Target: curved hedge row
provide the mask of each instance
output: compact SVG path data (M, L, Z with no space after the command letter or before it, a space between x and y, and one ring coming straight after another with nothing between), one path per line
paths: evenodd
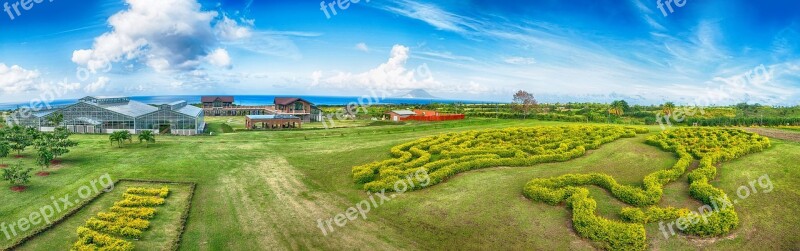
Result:
M662 186L676 180L684 173L696 157L700 159L698 168L689 173L690 192L693 197L709 205L718 204L720 199L727 200L727 195L720 189L712 187L708 182L716 176L716 169L713 164L734 159L750 153L760 151L770 146L768 138L739 130L719 129L680 129L661 133L648 138L648 143L676 153L680 160L670 169L657 171L644 177L644 189L636 187L619 185L612 177L604 174L571 174L553 178L532 179L525 187L524 194L529 198L555 205L565 201L573 210L573 220L576 230L580 235L605 244L608 249L642 250L647 248L644 223L681 218L693 219L691 224L683 231L688 234L703 236L713 236L727 233L738 225L738 217L731 205L704 215L692 212L688 209L662 208L651 206L660 201L663 193ZM650 206L646 211L639 208L624 208L620 214L627 223L608 220L596 216L594 210L595 201L587 196L588 190L579 186L594 185L608 190L618 199L628 204L639 207ZM618 234L624 231L628 234Z
M732 206L701 215L688 209L664 208L653 206L661 200L663 193L663 186L680 178L695 160L699 158L699 166L688 175L691 196L709 205L716 203L712 200L727 200L727 194L707 183L716 176L715 163L735 159L750 153L761 151L771 146L768 138L739 130L702 128L666 131L648 138L647 143L675 153L679 160L671 168L654 172L644 177L642 187L621 185L612 177L603 173L569 174L558 177L533 179L526 184L523 192L526 197L553 205L564 203L573 210L573 226L581 236L602 243L606 249L621 250L642 250L647 249L645 223L674 219L685 217L697 223L689 225L683 233L701 236L723 235L738 225L738 218ZM370 191L393 190L393 183L419 171L426 171L431 175L430 184L436 184L455 174L473 169L501 166L528 166L540 163L570 160L583 155L587 149L596 149L601 145L623 137L633 137L638 133L648 133L648 129L611 126L567 126L563 127L515 128L499 130L472 131L429 137L399 145L391 149L392 159L353 167L353 179ZM581 186L594 185L607 190L616 198L635 207L625 208L619 213L625 222L610 220L596 215L596 201L589 196L589 191ZM420 182L408 178L405 182ZM424 186L410 186L415 190Z
M634 137L637 133L645 133L647 129L613 126L563 126L555 127L511 128L461 132L423 138L393 147L390 151L393 158L360 166L353 167L352 171L355 182L362 185L366 189L372 191L394 191L394 183L406 177L423 171L431 176L427 185L436 184L458 173L481 168L504 166L529 166L542 163L565 161L582 156L587 149L596 149L601 145L623 137ZM419 180L408 180L416 183L410 186L414 189L420 189ZM631 193L626 190L619 193Z

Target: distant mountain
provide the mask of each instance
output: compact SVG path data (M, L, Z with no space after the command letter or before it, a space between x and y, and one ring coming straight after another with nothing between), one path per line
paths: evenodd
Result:
M433 96L423 89L415 89L403 95L398 96L398 98L408 98L427 99L438 99L438 97Z

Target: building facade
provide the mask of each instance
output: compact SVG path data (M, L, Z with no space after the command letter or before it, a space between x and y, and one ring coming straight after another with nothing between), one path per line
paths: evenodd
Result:
M19 121L20 125L37 128L41 131L52 131L57 125L52 124L50 117L56 114L63 114L63 120L60 125L75 133L101 134L119 131L128 131L135 135L145 130L152 131L157 134L194 135L203 133L205 126L203 109L188 105L186 101L179 101L168 104L154 106L131 100L127 97L90 97L81 98L77 103L63 107L39 112Z
M246 129L261 129L276 130L294 128L301 128L303 123L301 118L295 116L289 115L246 115Z
M398 122L403 120L408 117L417 115L416 114L416 113L412 111L408 110L395 110L385 113L388 114L390 118L391 121L395 121Z
M322 121L322 115L320 110L312 103L306 100L301 98L291 97L283 97L279 98L274 98L274 105L276 114L292 115L301 118L302 122Z
M257 115L265 115L274 114L274 107L270 105L264 106L244 106L234 105L235 97L231 96L203 96L201 99L203 112L207 116L234 116Z

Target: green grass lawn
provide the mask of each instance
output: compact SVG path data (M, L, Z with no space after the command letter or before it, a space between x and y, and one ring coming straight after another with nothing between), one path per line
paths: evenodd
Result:
M208 125L208 131L215 134L224 133L229 133L235 130L242 130L246 129L245 120L245 116L212 116L210 117L205 117L205 120ZM389 123L389 121L354 120L341 120L335 119L334 122L327 121L325 122L313 122L303 123L302 129L334 129L347 128L371 126L371 125L381 123Z
M357 219L323 237L316 221L331 218L368 197L351 179L351 167L387 158L392 146L426 136L450 132L486 128L559 125L565 123L511 120L471 119L463 121L376 126L358 126L332 130L264 131L229 133L220 132L210 136L180 137L160 136L157 143L148 147L136 143L119 148L110 144L105 135L74 135L81 145L63 157L64 164L51 170L52 176L33 178L27 191L19 194L4 188L0 193L0 220L10 222L25 216L52 202L50 197L68 194L106 172L116 179L127 178L197 182L192 209L181 246L181 250L370 249L390 250L405 249L562 249L593 250L593 243L577 236L571 228L570 211L562 206L555 207L523 198L522 188L531 178L556 176L571 173L601 172L611 174L622 183L639 185L646 174L671 166L677 160L672 154L644 144L643 135L610 143L575 160L517 168L498 167L464 173L433 187L401 195L370 211L367 220ZM772 148L721 165L718 178L712 183L730 195L736 194L737 187L768 173L776 189L768 194L755 194L737 204L740 226L729 235L719 238L701 238L681 236L664 239L655 223L646 226L651 249L664 250L797 249L800 241L795 229L800 222L800 165L796 161L800 156L800 143L774 140ZM32 240L25 249L66 249L77 226L63 224ZM666 186L662 205L697 208L700 204L690 198L685 178ZM615 200L600 189L590 189L598 202L598 213L609 218L617 218L616 212L625 204ZM232 128L243 128L244 117L208 117L209 128L222 128L225 123ZM92 212L81 212L64 223L81 222L80 216ZM32 166L32 149L22 161ZM90 209L97 206L112 193L91 204ZM13 241L1 238L0 247L9 245ZM156 245L141 245L153 249L161 249ZM659 127L650 127L655 134Z

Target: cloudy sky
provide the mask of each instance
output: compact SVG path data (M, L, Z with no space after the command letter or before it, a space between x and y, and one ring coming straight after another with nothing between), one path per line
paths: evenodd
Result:
M265 94L358 96L367 94L369 89L384 89L397 92L420 88L443 98L508 101L515 90L526 89L545 101L579 101L623 98L635 103L658 103L671 100L680 103L717 104L744 102L798 105L800 91L800 2L789 0L759 1L734 0L720 1L687 0L681 5L653 0L537 1L485 0L393 0L363 0L338 6L330 0L263 0L216 1L196 0L55 0L24 6L13 0L0 0L10 7L0 12L0 103L24 102L53 90L63 99L92 95Z

